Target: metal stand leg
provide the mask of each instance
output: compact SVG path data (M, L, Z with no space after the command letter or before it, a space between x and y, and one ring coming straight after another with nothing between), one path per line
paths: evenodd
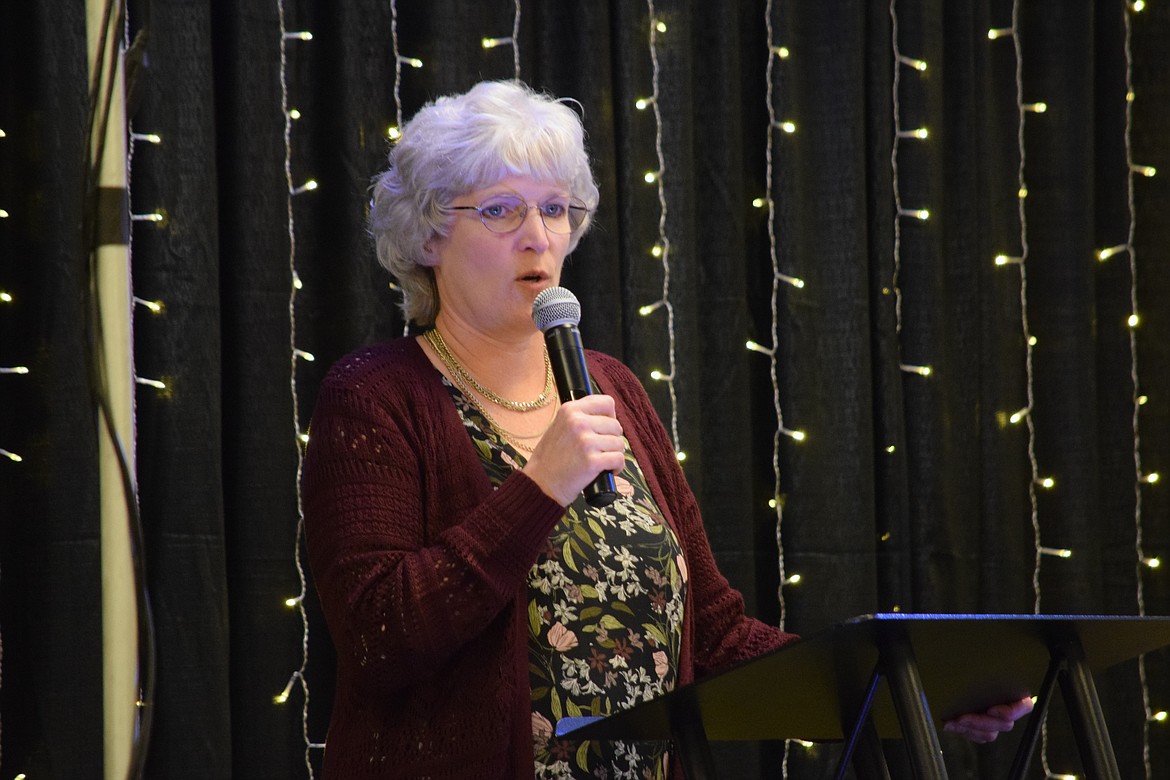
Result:
M1037 703L1030 717L1015 756L1009 775L1009 780L1023 780L1028 770L1040 737L1041 730L1062 665L1061 660L1054 657L1050 662L1046 675L1037 698Z
M1063 655L1064 671L1060 678L1061 687L1088 780L1120 780L1120 774L1093 680L1084 658L1084 652L1078 640L1072 640L1053 651Z
M717 777L713 757L701 720L689 720L672 723L672 737L674 749L678 752L687 780L716 780Z
M891 780L879 739L869 715L881 677L880 669L875 669L866 688L863 699L857 709L846 722L852 721L853 725L846 737L845 745L834 776L834 780L844 780L851 759L859 777L868 779Z
M913 650L903 631L899 628L884 631L879 639L880 665L887 678L898 719L907 745L914 776L920 780L948 780L937 733L933 725Z

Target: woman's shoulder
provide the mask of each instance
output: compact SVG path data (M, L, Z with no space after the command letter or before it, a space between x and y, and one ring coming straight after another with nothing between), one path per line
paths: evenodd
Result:
M320 398L351 399L376 399L379 406L392 406L400 399L419 398L432 390L431 386L435 377L431 364L413 337L403 337L388 341L361 347L340 358L331 366L320 386Z
M402 337L387 341L360 347L337 360L328 371L324 383L331 386L344 386L378 377L403 377L412 374L422 375L421 369L429 366L424 354L413 337Z
M588 367L590 371L600 374L610 381L625 386L633 385L641 388L639 380L627 366L616 358L607 354L593 350L585 349Z

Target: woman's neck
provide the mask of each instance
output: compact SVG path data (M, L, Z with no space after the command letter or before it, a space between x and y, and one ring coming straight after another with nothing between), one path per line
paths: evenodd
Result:
M453 318L447 318L440 314L436 321L436 326L447 348L462 367L483 385L502 396L518 400L524 400L539 395L544 388L546 375L544 339L534 326L530 332L507 335L488 333Z

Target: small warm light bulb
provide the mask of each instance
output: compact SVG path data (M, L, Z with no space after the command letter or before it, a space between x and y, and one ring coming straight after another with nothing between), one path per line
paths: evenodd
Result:
M168 387L163 381L141 377L136 377L134 381L138 384L148 386L160 390L164 390Z
M796 130L796 126L794 122L790 121L781 122L779 126L782 131L788 134L793 134Z
M1145 4L1144 0L1135 0L1131 5L1131 9L1136 13L1142 12L1145 8Z
M654 258L661 258L664 252L663 246L660 244L656 244L651 248L650 253Z
M647 109L651 105L656 101L653 97L649 97L645 98L638 98L635 103L635 108L640 111Z
M894 445L890 445L885 448L885 452L888 454L892 454L896 452L896 446Z
M274 704L283 704L287 702L291 693L293 685L299 674L294 672L293 676L289 680L285 687L280 694L273 697Z
M153 314L157 315L162 313L164 309L164 304L160 301L152 301L133 296L133 302L148 309Z
M481 41L482 48L487 49L495 48L503 45L507 45L513 43L513 38L509 37L491 38L484 37Z
M1161 723L1166 721L1170 717L1167 712L1163 710L1157 712L1152 715L1152 719L1157 722Z
M292 190L290 194L295 195L308 191L312 191L318 189L319 185L315 179L310 179L300 186Z
M768 203L767 199L762 197L758 197L753 199L751 205L755 208L761 208L765 207Z
M1142 563L1149 568L1154 569L1159 568L1161 563L1159 558L1155 557L1151 557L1143 559Z
M1018 190L1017 194L1019 199L1023 199L1027 198L1028 194L1028 190L1026 186L1021 186Z
M681 462L685 461L687 456L685 452L681 450L678 450L675 455L677 461Z
M423 66L422 60L415 58L399 56L398 61L409 66L420 70Z
M1098 250L1096 253L1097 260L1102 262L1120 253L1125 252L1127 248L1127 244L1122 244Z
M312 353L298 349L294 349L293 354L297 357L306 361L307 362L314 362L316 358Z
M996 29L990 29L987 34L988 40L996 40L1000 38L1012 36L1013 32L1012 28L998 28Z
M1028 341L1028 345L1033 347L1037 345L1038 342L1036 336L1029 336Z
M805 432L798 430L792 430L781 427L778 432L787 436L798 442L802 442L806 440L807 437Z
M303 289L303 283L298 273L294 269L292 277L292 282L294 289L299 290Z
M774 355L774 350L751 340L747 340L745 345L748 350L754 351L763 354L770 355Z
M1139 324L1140 321L1138 315L1135 313L1128 316L1127 323L1130 328L1136 328Z
M639 314L642 316L647 316L663 306L663 301L659 300L651 304L645 305L639 308Z
M658 178L657 174L654 172L646 172L643 177L645 182L649 184L652 184L656 182Z
M1154 166L1140 165L1131 165L1131 170L1146 177L1154 177L1156 174L1156 169Z
M900 364L899 368L904 372L916 374L925 377L932 375L932 370L930 366L922 366L906 364Z
M1042 102L1035 102L1037 103L1026 104L1022 105L1024 110L1036 113L1045 113L1048 107L1046 103Z
M0 367L0 374L26 375L30 373L28 366L13 366L11 367Z
M396 126L388 126L387 132L387 136L390 140L395 141L399 140L401 136L401 130Z
M776 509L779 504L776 498L773 498L768 500L768 505L770 509Z
M283 38L290 40L296 40L309 41L313 39L312 33L307 31L299 31L297 32L285 32Z
M6 303L10 303L14 300L11 294L6 291L0 291L0 302Z
M1066 558L1072 558L1072 551L1066 548L1054 548L1041 546L1037 549L1041 554L1055 557Z
M787 59L790 55L790 51L787 47L783 46L773 46L770 50L772 54L774 54L782 59Z
M302 115L298 108L291 108L288 113L289 118L293 120L299 120Z
M1157 472L1152 472L1143 476L1143 481L1149 484L1156 484L1160 479L1160 474Z
M1148 396L1143 394L1143 395L1138 396L1137 401L1138 405L1143 405L1147 404L1149 399Z
M0 449L0 455L14 462L22 462L23 458L19 455L15 453L2 449Z
M1012 414L1009 418L1009 423L1015 424L1019 422L1023 419L1028 415L1030 410L1028 408L1024 408Z
M284 602L285 606L290 608L294 608L303 600L299 597L293 597L287 598Z
M793 574L786 579L785 582L786 585L795 585L800 583L802 579L801 574Z
M1055 485L1055 480L1050 477L1046 477L1038 480L1038 484L1043 488L1048 489L1052 489Z
M655 369L650 372L650 376L652 380L659 381L663 380L665 375L659 370Z
M655 25L657 32L662 33L666 32L667 28L665 23L659 19Z
M308 444L309 440L309 434L306 432L302 432L297 438L304 444Z

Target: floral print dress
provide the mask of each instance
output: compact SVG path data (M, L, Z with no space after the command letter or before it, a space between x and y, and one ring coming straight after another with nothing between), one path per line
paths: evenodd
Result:
M607 507L591 508L580 495L549 535L547 545L528 573L529 675L536 778L664 779L668 742L575 742L554 736L556 722L564 716L608 715L672 690L677 676L687 578L686 566L678 539L663 519L627 442L625 468L615 478L619 497ZM510 445L456 387L443 380L495 486L526 462L523 454Z

